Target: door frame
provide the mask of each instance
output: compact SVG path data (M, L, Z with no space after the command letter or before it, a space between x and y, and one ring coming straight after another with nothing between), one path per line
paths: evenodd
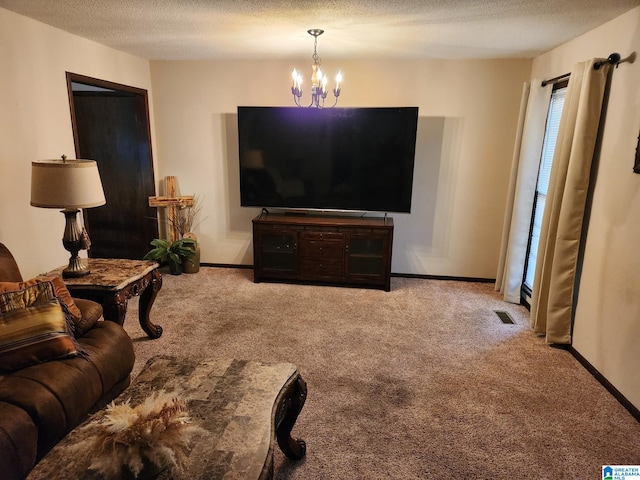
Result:
M142 131L146 130L146 144L148 155L150 181L152 189L151 194L154 197L157 193L151 135L151 127L148 94L148 90L96 78L67 71L65 72L73 136L76 158L82 158L82 153L80 150L80 142L77 123L73 84L82 84L91 87L95 87L99 90L111 91L133 97L138 109L138 115L144 115L146 123ZM91 225L91 215L83 216L83 220L89 230ZM156 221L155 232L155 236L158 236L158 226ZM89 255L91 258L91 253L89 250ZM141 139L144 143L145 139Z
M155 188L155 174L153 166L153 155L151 137L150 118L149 111L148 92L147 90L83 75L73 73L66 71L66 80L71 118L74 143L76 158L80 158L78 134L73 93L73 83L80 83L91 86L111 90L121 91L144 97L143 98L145 109L149 157L154 186Z

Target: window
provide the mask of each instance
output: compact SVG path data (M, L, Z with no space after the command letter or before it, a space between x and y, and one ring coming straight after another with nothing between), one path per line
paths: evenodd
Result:
M526 263L521 296L525 304L529 305L533 287L542 220L549 183L557 136L567 89L567 81L554 85L547 116L546 126L536 189L533 208Z

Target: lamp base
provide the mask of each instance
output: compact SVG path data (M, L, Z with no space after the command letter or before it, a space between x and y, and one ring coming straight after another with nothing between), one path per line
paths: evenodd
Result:
M90 271L87 265L83 263L81 258L77 254L74 258L74 256L70 257L69 264L63 271L61 276L64 278L75 278L82 277L88 275Z
M68 266L63 270L62 274L63 278L75 278L84 276L90 273L89 268L78 255L78 251L83 248L87 241L83 237L83 231L79 226L77 222L76 215L79 209L66 209L61 212L65 215L66 222L63 240L63 247L71 253Z

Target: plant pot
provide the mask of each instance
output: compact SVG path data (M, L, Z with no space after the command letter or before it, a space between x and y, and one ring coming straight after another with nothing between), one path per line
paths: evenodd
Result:
M182 274L182 263L180 262L176 262L169 260L169 271L171 275L178 275Z
M182 267L183 273L188 274L198 273L200 266L200 249L199 245L195 245L194 254L191 258L183 260Z
M182 265L183 273L189 273L187 274L198 273L200 266L200 248L199 243L197 243L197 237L193 232L189 232L184 234L183 238L187 238L192 240L196 242L195 245L190 245L188 246L194 250L194 255L190 258L184 259Z

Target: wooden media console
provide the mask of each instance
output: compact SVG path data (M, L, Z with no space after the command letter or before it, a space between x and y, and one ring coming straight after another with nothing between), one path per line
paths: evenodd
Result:
M386 217L311 216L306 215L263 213L253 220L254 274L254 281L282 281L353 286L362 286L390 290L390 283L393 229L393 219Z

